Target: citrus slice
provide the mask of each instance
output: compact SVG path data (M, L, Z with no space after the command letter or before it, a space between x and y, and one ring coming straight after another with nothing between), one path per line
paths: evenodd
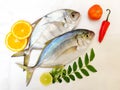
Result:
M52 84L52 77L50 73L48 72L43 73L40 77L40 81L44 86L48 86L48 85Z
M22 20L17 21L15 24L14 23L11 29L12 32L15 37L21 40L21 39L25 39L29 37L32 31L32 27L30 23L26 21Z
M20 51L24 49L26 47L27 43L27 39L20 40L13 36L14 35L10 32L11 33L8 33L5 39L5 43L8 48L13 51Z

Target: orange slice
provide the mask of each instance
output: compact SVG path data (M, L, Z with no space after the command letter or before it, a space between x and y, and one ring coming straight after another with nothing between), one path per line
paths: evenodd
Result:
M11 29L12 32L15 37L21 40L21 39L25 39L29 37L32 31L32 27L30 23L24 20L20 20L18 21L14 24L13 25Z
M14 36L11 32L9 33L8 33L5 39L5 43L8 48L13 51L20 51L24 49L26 47L27 43L27 39L20 40L15 37Z

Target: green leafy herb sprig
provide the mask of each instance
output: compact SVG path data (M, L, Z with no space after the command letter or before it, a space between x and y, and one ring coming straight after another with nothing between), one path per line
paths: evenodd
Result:
M87 71L96 72L98 71L94 68L95 67L90 64L94 59L95 58L95 54L93 49L92 47L90 54L90 55L89 57L87 53L85 54L84 63L81 58L82 57L79 57L78 62L74 62L73 65L69 65L67 69L63 68L65 67L59 68L53 68L51 72L49 73L52 75L53 79L53 83L59 82L60 84L63 80L68 83L72 80L73 81L75 81L76 78L81 79L83 78L83 74L85 76L89 76L89 72Z

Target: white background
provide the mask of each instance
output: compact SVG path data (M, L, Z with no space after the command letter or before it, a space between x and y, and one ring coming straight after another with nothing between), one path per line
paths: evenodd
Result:
M52 90L120 90L120 55L120 21L119 23L120 17L120 0L0 0L0 90ZM92 64L96 67L98 72L96 73L90 73L90 77L85 77L81 80L77 80L68 84L67 85L64 81L62 84L57 84L51 85L47 87L42 86L39 82L39 77L42 72L46 72L46 69L39 69L35 72L32 80L30 85L26 88L25 85L25 75L22 71L15 63L17 60L17 58L13 59L11 59L11 55L14 53L7 49L4 42L6 34L10 31L12 24L18 20L24 19L32 23L33 22L37 19L46 14L57 9L62 9L60 8L65 9L63 8L68 8L76 10L80 12L81 14L81 19L79 24L77 28L87 28L93 30L96 34L95 40L93 42L91 46L92 47L94 48L96 55L96 57ZM97 40L99 30L101 23L106 17L107 14L105 10L108 8L111 9L112 12L110 16L109 20L111 23L103 42L100 45ZM97 21L92 21L88 19L87 13L88 9L91 5L96 4L96 3L101 5L103 9L103 15L101 19ZM20 57L18 60L20 59L22 61Z

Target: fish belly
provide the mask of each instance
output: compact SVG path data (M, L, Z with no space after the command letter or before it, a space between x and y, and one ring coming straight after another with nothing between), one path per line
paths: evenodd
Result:
M44 47L46 42L64 33L71 30L71 29L64 27L64 24L60 22L50 22L52 23L48 23L44 25L42 25L42 27L37 29L35 32L34 30L31 40L32 43L30 44L33 45L33 48L43 48Z
M52 68L58 66L63 66L68 64L77 59L82 55L84 54L87 49L87 48L82 49L81 50L79 46L74 46L70 48L69 47L69 51L68 48L66 52L66 50L61 53L59 53L61 54L56 56L56 53L53 57L49 58L45 58L47 59L43 61L45 62L43 62L38 66L46 68L47 67L48 68Z
M35 43L35 40L37 40L38 36L40 36L42 31L44 31L44 29L43 28L45 27L46 24L48 26L48 23L51 23L51 22L62 22L62 23L65 23L65 21L64 21L64 13L65 13L65 10L59 10L48 14L49 14L43 17L42 18L39 22L35 27L32 33L31 38L30 38L30 46L32 46ZM35 37L35 36L37 36ZM37 38L36 37L37 37Z
M67 54L68 57L70 53L71 54L74 53L77 49L77 45L78 45L76 41L77 40L71 41L69 41L69 40L65 42L60 45L55 49L53 51L51 48L52 52L46 54L49 56L44 57L42 61L41 59L41 62L40 67L52 67L61 65L65 65L66 64L64 63L68 61L64 61L64 57L65 59Z

